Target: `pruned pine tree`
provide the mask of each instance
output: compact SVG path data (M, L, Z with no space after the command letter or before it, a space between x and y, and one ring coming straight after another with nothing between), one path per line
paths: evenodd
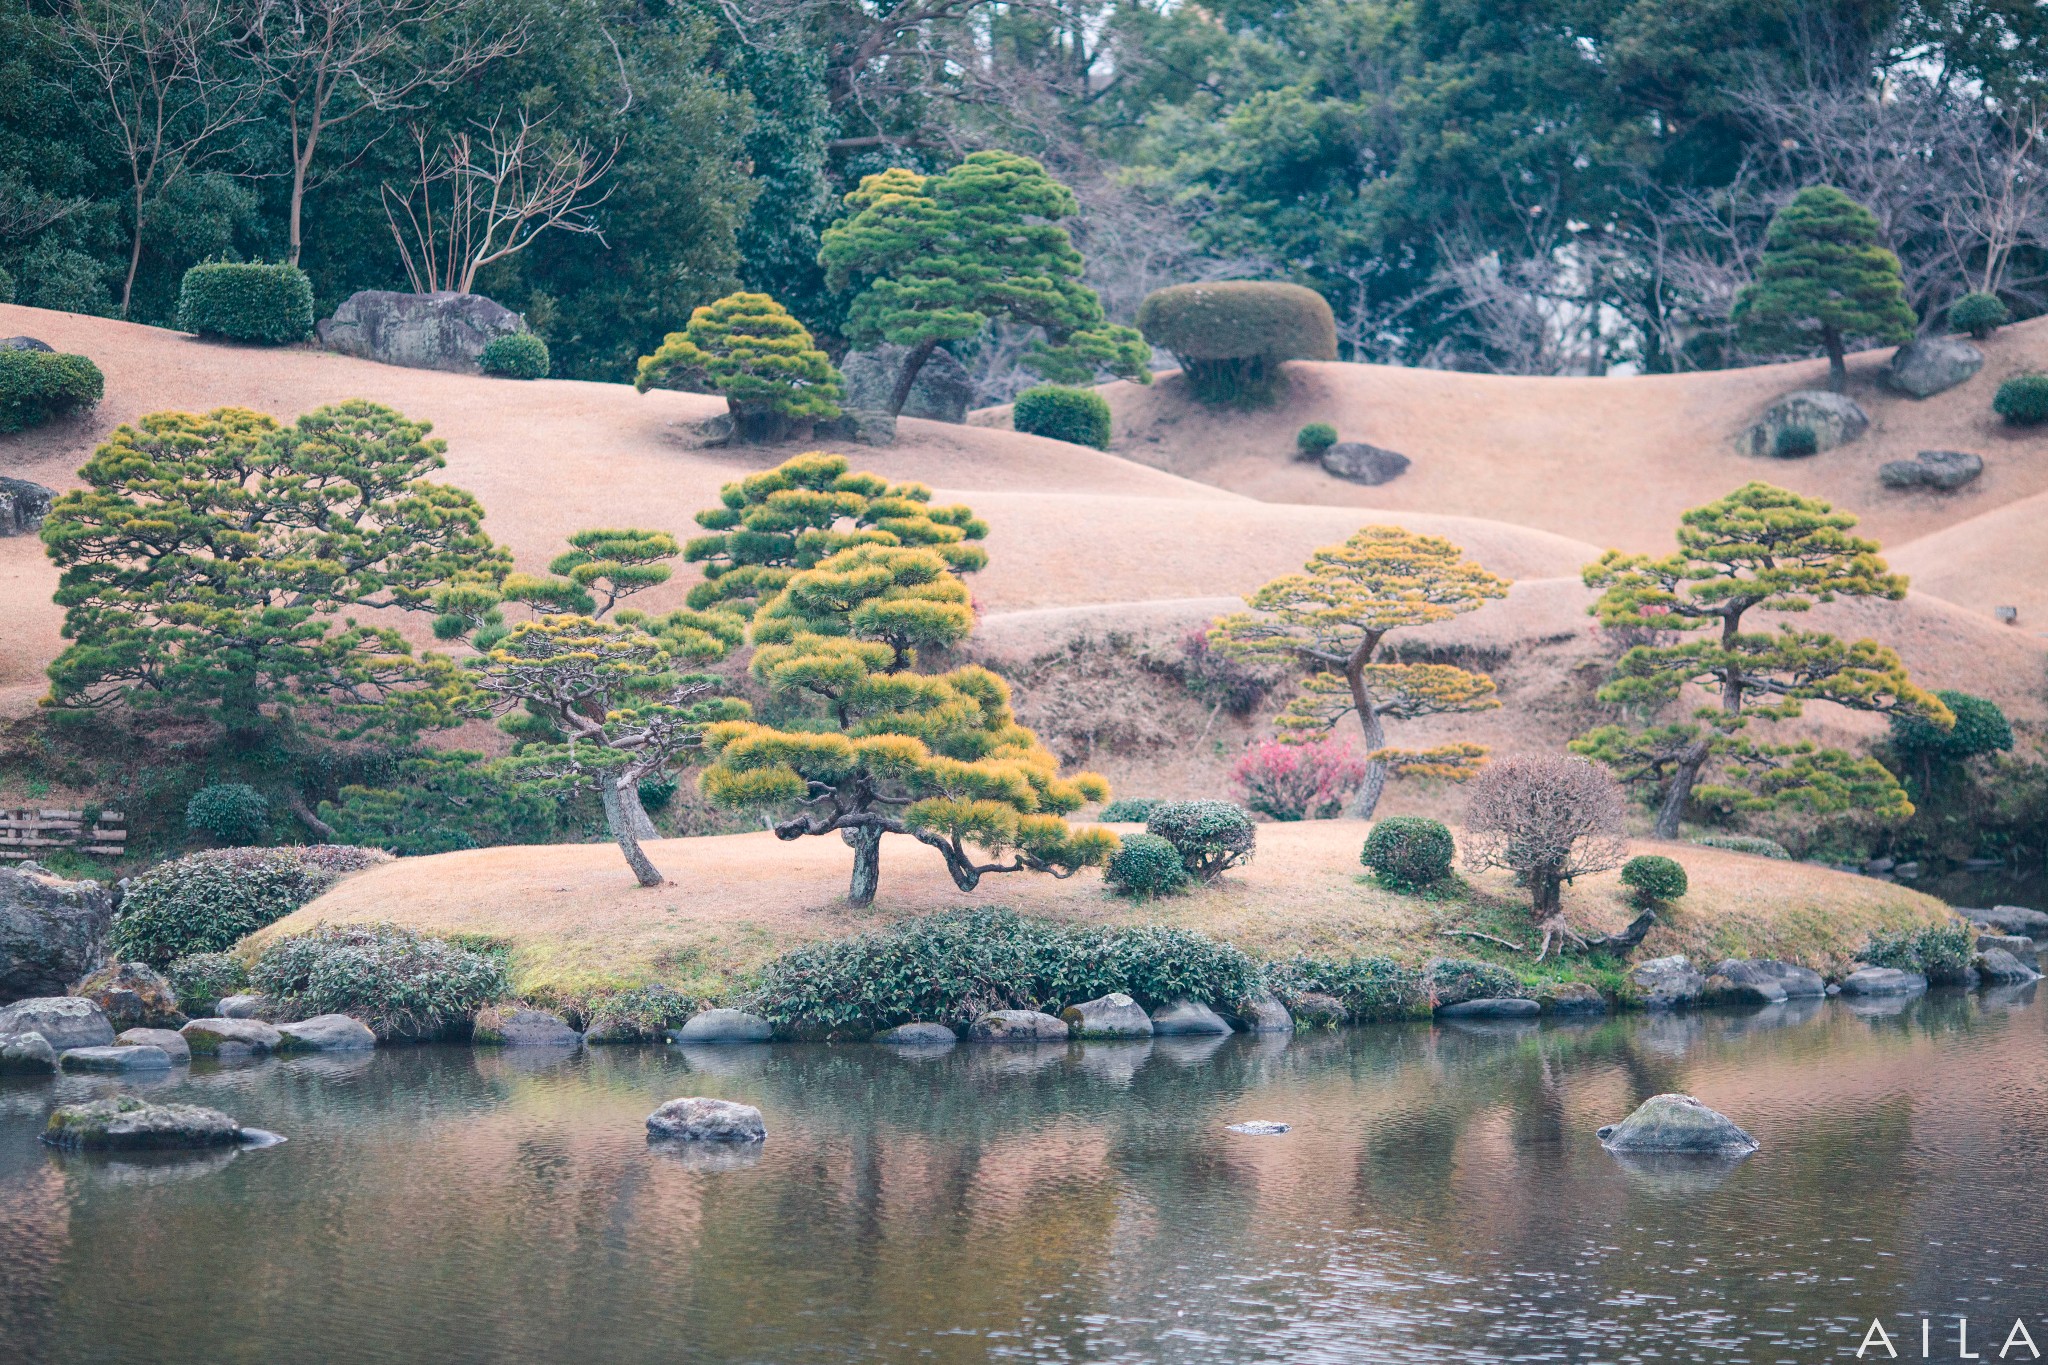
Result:
M796 435L807 435L813 422L838 417L843 388L839 375L806 328L766 294L740 292L694 310L684 331L669 333L654 353L639 360L636 388L703 388L725 396L737 438L744 442L771 443Z
M1762 350L1797 349L1818 342L1830 360L1830 387L1839 393L1846 384L1845 344L1855 338L1896 345L1911 340L1918 319L1907 300L1898 257L1881 243L1877 217L1841 191L1827 185L1804 188L1772 218L1755 281L1741 290L1733 314L1745 346Z

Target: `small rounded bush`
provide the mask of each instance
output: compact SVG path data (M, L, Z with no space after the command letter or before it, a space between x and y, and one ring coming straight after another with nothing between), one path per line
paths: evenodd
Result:
M1178 850L1165 839L1149 834L1134 834L1124 837L1105 869L1104 880L1116 892L1140 900L1170 895L1183 890L1191 879Z
M243 937L286 916L332 885L340 874L385 858L379 851L327 845L321 848L228 849L199 852L156 865L134 879L123 899L112 932L113 948L121 961L138 961L159 969L188 954L224 952Z
M1945 924L1873 936L1859 957L1870 965L1922 973L1934 984L1956 984L1966 979L1975 953L1975 933L1967 922L1958 919Z
M1948 320L1953 329L1966 332L1978 339L1984 339L2010 320L2010 310L1995 294L1979 291L1965 294L1953 302L1948 309Z
M1255 849L1256 829L1247 811L1231 802L1207 800L1161 804L1147 818L1147 833L1169 841L1179 853L1187 872L1204 880L1214 880L1226 870L1250 860Z
M1158 799L1146 798L1120 798L1107 804L1098 818L1105 823L1141 823L1149 818L1152 812L1162 803Z
M655 812L665 809L673 800L679 787L676 779L670 776L657 776L643 779L637 786L637 792L644 810Z
M1311 423L1300 427L1296 437L1297 450L1306 458L1317 458L1337 442L1338 433L1332 425L1325 423Z
M270 804L267 798L246 783L212 785L201 789L189 799L185 813L186 827L193 832L205 834L226 845L245 845L257 842L269 826Z
M303 340L313 329L313 296L309 278L296 265L216 262L192 266L183 276L177 312L177 327L204 336L272 344L286 344Z
M484 373L515 379L529 380L548 377L550 365L550 354L545 341L535 333L522 331L498 336L488 342L479 356L479 367Z
M683 1025L696 1010L696 1002L670 987L657 984L624 990L601 997L589 1003L585 1042L594 1044L609 1043L663 1042L668 1030Z
M1456 849L1449 829L1438 820L1416 817L1390 817L1377 821L1364 843L1360 860L1380 882L1396 890L1412 890L1431 885L1449 875Z
M0 351L0 433L24 430L97 403L104 394L104 377L94 362L84 356L28 350Z
M248 985L248 972L239 961L230 954L218 952L202 952L177 958L164 970L181 1008L185 1013L197 1016L210 1013L224 997L241 992Z
M381 1038L435 1039L458 1031L484 1007L506 998L511 989L501 961L392 924L327 926L276 941L265 948L251 972L251 986L277 1004L281 1020L296 1020L327 1013L349 1013L364 1022Z
M2017 426L2033 426L2048 421L2048 374L2022 374L2005 380L1998 389L1993 404L1994 410L2009 424Z
M1659 855L1639 855L1629 860L1622 868L1621 879L1623 884L1633 889L1638 903L1645 905L1667 903L1684 896L1688 888L1688 879L1683 866L1671 858Z
M1111 441L1111 411L1106 401L1092 390L1052 385L1040 385L1026 390L1017 397L1013 409L1013 428L1020 432L1107 450Z
M1289 359L1334 360L1337 354L1334 317L1327 301L1314 291L1298 285L1271 282L1233 281L1171 286L1149 295L1140 306L1136 323L1147 341L1174 354L1195 396L1203 402L1254 405L1270 401L1281 377L1281 364Z
M1813 455L1818 451L1818 437L1813 428L1805 425L1791 425L1779 429L1774 438L1773 455L1779 459L1801 458Z

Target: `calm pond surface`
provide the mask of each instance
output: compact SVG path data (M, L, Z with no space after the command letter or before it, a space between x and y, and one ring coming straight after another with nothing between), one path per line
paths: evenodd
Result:
M1339 1361L1433 1360L1808 1361L1848 1357L1879 1315L1918 1352L1920 1314L1932 1318L1936 1356L1955 1359L1955 1316L1988 1361L2016 1315L2048 1346L2048 995L1942 993L1881 1012L1808 1001L1755 1014L1613 1019L1575 1025L1372 1028L1307 1036L898 1054L876 1047L619 1048L562 1055L428 1048L195 1069L142 1089L152 1097L209 1103L290 1138L275 1148L140 1164L59 1155L34 1140L51 1105L117 1088L87 1078L0 1087L0 1360L12 1362ZM1758 1135L1763 1150L1732 1168L1631 1169L1597 1146L1592 1130L1669 1089L1694 1093ZM744 1100L764 1110L771 1136L756 1160L650 1149L642 1119L660 1101L688 1093ZM1283 1137L1238 1136L1225 1125L1262 1118L1294 1124Z

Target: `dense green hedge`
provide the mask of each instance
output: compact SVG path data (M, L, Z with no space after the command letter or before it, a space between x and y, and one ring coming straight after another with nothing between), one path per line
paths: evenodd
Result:
M484 348L479 357L479 367L485 373L516 379L528 380L546 378L550 369L550 354L545 341L536 333L522 331L494 337Z
M29 350L0 350L0 433L25 430L100 401L104 391L104 377L94 362L84 356Z
M1454 840L1447 826L1431 818L1387 817L1375 823L1362 848L1361 861L1381 883L1397 891L1411 891L1434 884L1449 875L1455 852Z
M1860 955L1861 960L1871 965L1921 973L1933 984L1959 984L1967 978L1974 957L1976 933L1968 923L1956 919L1948 923L1910 931L1874 935Z
M1147 341L1173 353L1195 395L1204 402L1252 405L1270 401L1277 390L1283 362L1290 359L1334 360L1337 356L1334 317L1326 300L1317 292L1297 285L1268 282L1234 281L1170 286L1148 296L1140 306L1136 322Z
M247 783L211 784L199 790L188 801L185 812L186 827L193 832L205 834L225 845L245 845L257 842L269 827L270 801Z
M1996 391L1993 410L2009 424L2017 426L2032 426L2048 422L2048 374L2021 374L2005 380Z
M230 954L219 952L202 952L181 957L170 963L165 971L182 1011L197 1016L212 1013L222 998L245 990L249 980L246 968Z
M1234 803L1212 800L1164 803L1154 808L1147 819L1147 832L1172 844L1179 851L1188 874L1204 880L1214 880L1227 870L1250 860L1255 850L1256 828L1248 813Z
M511 991L500 959L390 924L367 926L326 926L268 944L251 971L251 985L274 1003L282 1020L301 1019L327 1013L347 1013L359 1019L384 1039L432 1040L462 1033L480 1009L504 999Z
M1120 798L1107 803L1099 818L1105 823L1143 823L1162 802L1153 798Z
M343 873L384 859L376 850L325 846L314 848L229 849L200 852L159 864L136 877L124 896L113 927L113 946L119 958L161 968L186 955L226 951L242 938L286 916L328 888Z
M1346 1022L1361 1023L1427 1016L1429 1009L1427 982L1422 970L1385 957L1357 957L1346 959L1294 958L1267 964L1262 974L1268 989L1294 1012L1302 1013L1303 998L1310 994L1328 995L1340 1002Z
M1139 900L1171 895L1184 889L1191 879L1179 851L1168 840L1149 834L1133 834L1124 837L1105 868L1104 881L1112 890Z
M1426 970L1428 990L1434 1004L1438 1006L1454 1005L1477 999L1525 998L1529 993L1520 980L1509 970L1489 963L1468 959L1440 959L1431 960Z
M1994 293L1973 292L1963 295L1950 305L1947 314L1951 328L1970 333L1974 338L1983 339L2010 320L2010 310Z
M1684 897L1690 884L1684 867L1673 859L1660 855L1639 855L1630 859L1622 868L1620 880L1634 891L1637 902L1644 906L1666 903Z
M184 275L178 305L177 324L180 329L201 335L272 344L299 342L313 331L313 295L309 279L296 265L216 262L191 267Z
M1780 860L1790 860L1791 854L1780 842L1765 837L1744 835L1710 835L1697 836L1688 841L1694 845L1731 851Z
M1110 447L1112 432L1111 410L1102 396L1091 390L1051 385L1041 385L1026 390L1015 399L1012 416L1013 427L1016 431L1106 450Z

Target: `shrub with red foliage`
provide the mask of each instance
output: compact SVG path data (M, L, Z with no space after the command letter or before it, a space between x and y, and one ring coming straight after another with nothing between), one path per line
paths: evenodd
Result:
M1367 758L1343 741L1329 739L1301 745L1270 741L1245 752L1232 772L1251 809L1279 821L1330 818L1340 814L1347 800L1358 789L1366 774Z

